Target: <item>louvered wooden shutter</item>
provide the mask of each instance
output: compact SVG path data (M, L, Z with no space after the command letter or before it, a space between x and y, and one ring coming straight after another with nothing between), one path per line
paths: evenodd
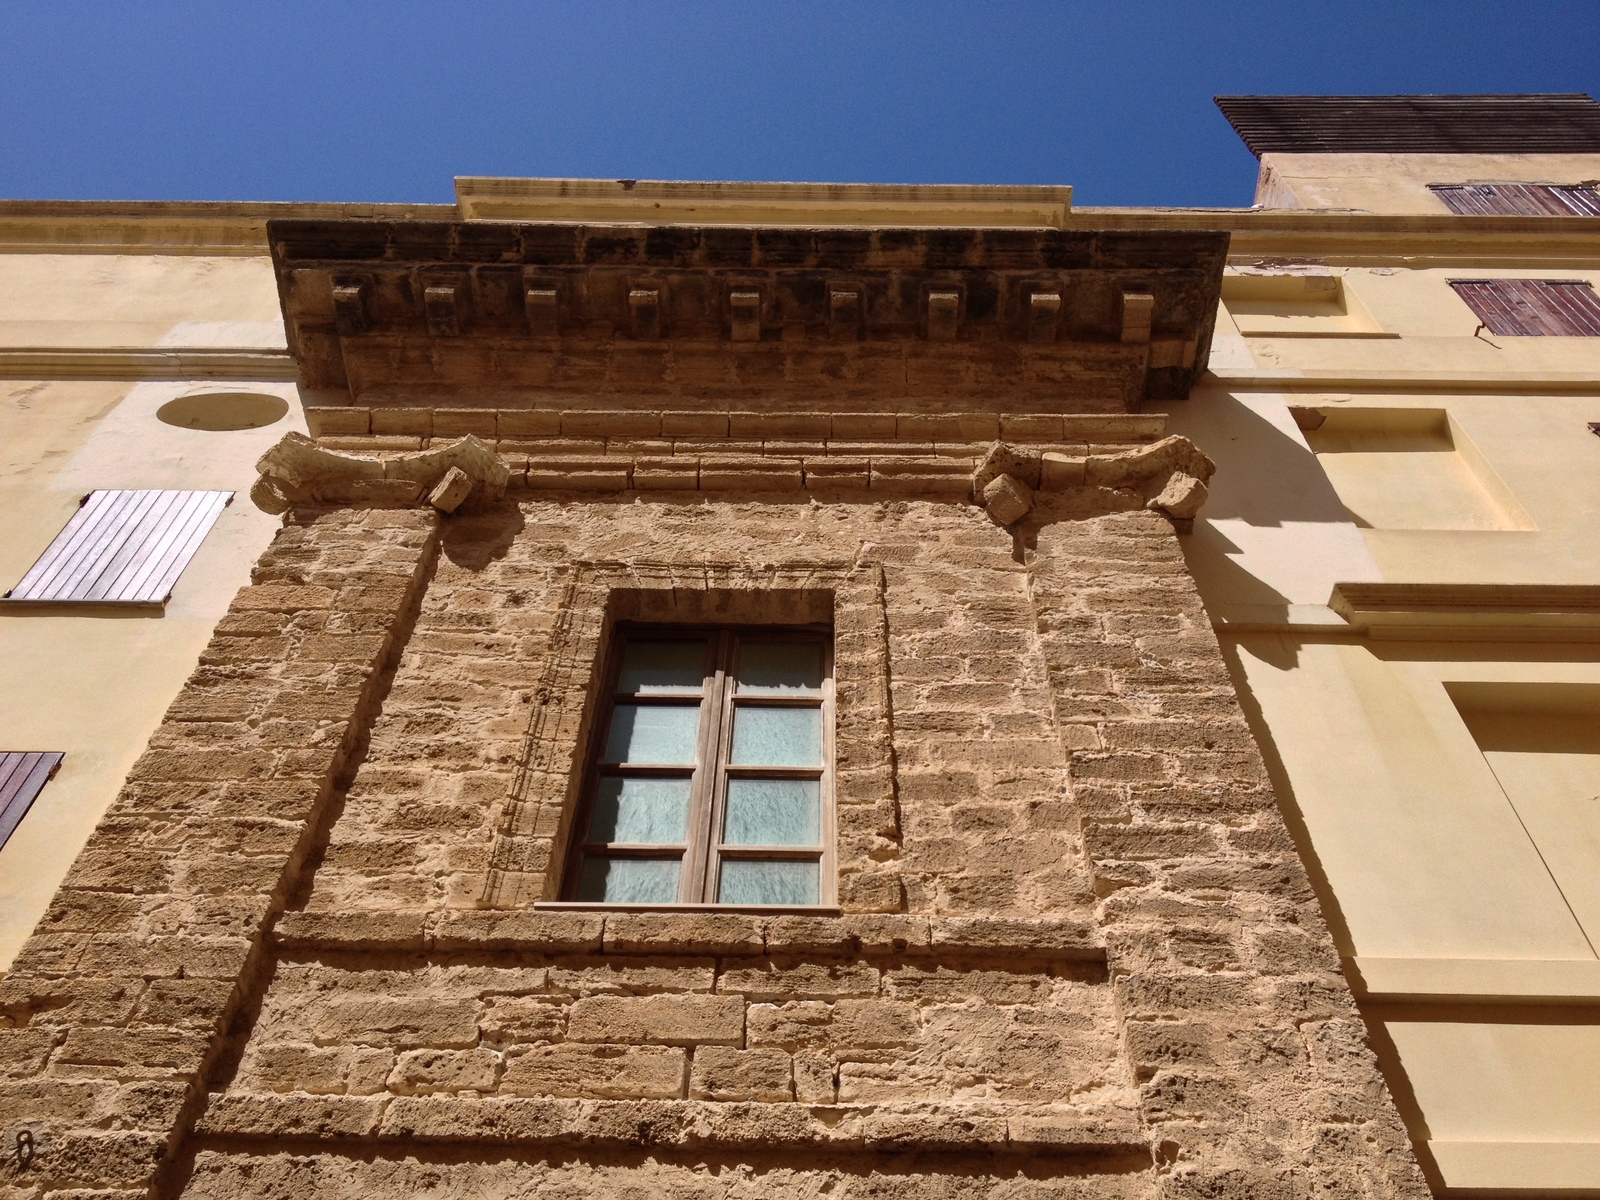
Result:
M1492 334L1513 336L1600 336L1600 298L1586 281L1496 279L1492 280L1452 280L1451 285Z
M1594 187L1527 184L1430 185L1430 189L1454 212L1460 215L1519 215L1600 216L1600 194Z
M0 848L4 845L28 811L47 781L54 775L64 756L58 752L0 752Z
M133 490L92 491L79 510L20 582L5 597L12 602L164 605L184 568L234 493L223 491Z

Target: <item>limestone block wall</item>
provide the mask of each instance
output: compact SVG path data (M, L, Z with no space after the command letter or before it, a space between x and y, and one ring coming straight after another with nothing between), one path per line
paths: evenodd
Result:
M77 1187L141 1195L152 1185L199 1106L225 1030L265 968L265 937L321 828L335 785L358 761L367 727L435 549L436 517L420 511L300 512L283 528L220 624L198 666L0 987L0 1107L7 1136L6 1181L22 1196Z
M229 1083L229 1099L290 1093L373 1098L362 1105L376 1125L385 1096L543 1096L588 1099L684 1099L814 1105L934 1104L959 1099L1047 1106L1064 1101L1126 1104L1111 996L1101 964L1079 960L985 960L924 951L884 956L531 955L516 963L504 955L352 956L287 957L279 963L238 1072ZM229 1119L226 1106L212 1113L212 1128Z
M1424 1192L1167 521L1104 490L1052 498L1010 532L965 503L562 496L478 506L442 520L407 509L294 514L57 904L65 924L38 932L6 987L6 1130L33 1138L4 1170L18 1196L85 1188L160 1195L426 1194L445 1186L491 1196L648 1193L691 1195L1413 1196ZM618 618L747 619L777 595L808 619L829 606L838 655L839 903L836 916L552 909L602 648ZM223 849L183 839L281 773L285 790L259 849L230 811Z

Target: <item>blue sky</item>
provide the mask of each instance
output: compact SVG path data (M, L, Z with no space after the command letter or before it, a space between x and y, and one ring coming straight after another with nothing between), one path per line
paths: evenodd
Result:
M455 174L668 178L1074 184L1077 204L1248 204L1256 164L1211 103L1213 93L1600 92L1600 0L1386 0L1035 2L816 2L358 3L336 0L190 3L0 0L0 198L450 201Z

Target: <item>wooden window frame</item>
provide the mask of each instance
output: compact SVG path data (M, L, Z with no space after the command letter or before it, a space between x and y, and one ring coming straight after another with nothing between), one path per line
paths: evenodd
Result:
M834 639L831 625L726 624L718 625L618 622L607 639L605 668L584 762L584 776L569 837L559 902L604 908L706 908L804 910L835 907L837 900L836 831L834 796L835 756L835 701ZM617 690L626 646L630 638L661 641L707 639L707 662L702 683L694 765L604 763L603 756L614 710L618 704L677 705L697 695L693 692L622 693ZM725 845L721 840L730 778L816 778L820 784L820 847ZM590 843L586 838L602 778L616 776L681 778L686 773L691 779L687 839L683 844ZM817 767L748 766L730 763L734 715L741 705L819 709L822 728L821 764ZM822 686L818 694L740 696L736 688L736 654L741 638L814 642L822 648ZM617 857L659 859L674 849L680 852L679 890L675 902L647 904L576 899L584 857L591 852ZM715 900L723 861L754 860L817 861L819 874L817 901L813 904L756 905Z

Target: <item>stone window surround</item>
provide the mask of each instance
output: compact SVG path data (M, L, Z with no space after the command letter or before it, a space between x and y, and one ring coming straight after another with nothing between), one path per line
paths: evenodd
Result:
M604 652L617 621L684 624L832 624L835 640L835 811L852 807L877 824L872 855L837 856L840 903L799 910L821 915L852 911L901 911L905 903L897 872L901 832L894 773L884 576L880 566L846 563L722 563L689 558L672 562L576 562L569 564L516 776L496 829L478 905L485 908L560 907L557 864L564 861L580 796L584 759L603 681ZM730 905L648 906L649 910L731 911ZM845 888L848 876L863 876L869 887ZM633 906L577 906L629 912Z
M677 701L671 693L624 695L618 685L628 643L643 640L709 639L716 683L704 679L697 695L697 720L701 727L692 759L678 776L689 786L683 850L679 858L680 888L709 898L718 894L721 865L729 860L813 862L819 873L818 899L813 907L832 907L835 887L832 786L833 642L831 625L653 622L618 622L604 646L607 661L604 686L598 694L596 717L605 712L610 723L619 704ZM819 758L814 768L793 763L764 767L738 763L729 756L738 705L772 703L771 696L752 696L735 686L733 645L749 638L795 640L818 649L822 680L814 695L778 697L776 702L792 709L796 705L819 713ZM803 771L818 784L819 824L814 846L748 846L726 842L719 831L733 781L741 777L801 778L795 771ZM631 764L603 758L606 723L590 720L594 736L587 744L582 789L561 871L560 889L567 902L576 902L582 863L592 854L614 857L604 843L584 842L598 804L597 791L605 775L641 776ZM658 858L661 853L642 853L635 847L620 851L621 858ZM728 907L727 902L707 898L697 903ZM649 766L642 777L660 776ZM615 908L615 901L588 901Z

